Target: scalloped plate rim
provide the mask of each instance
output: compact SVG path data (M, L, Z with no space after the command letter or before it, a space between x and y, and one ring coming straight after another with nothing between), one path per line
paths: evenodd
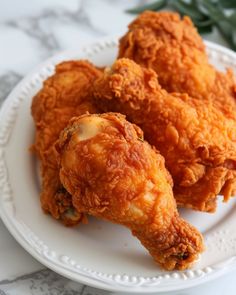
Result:
M60 269L52 262L39 254L31 246L24 237L23 234L18 231L12 220L10 220L2 205L2 199L0 199L0 216L11 234L23 248L41 263L54 271L68 278L93 287L111 291L132 293L134 292L138 293L143 292L149 293L156 292L161 292L183 290L217 278L223 274L228 272L236 268L236 258L230 263L230 267L228 267L212 272L208 275L196 277L192 279L186 279L184 284L179 284L179 286L174 285L168 287L159 285L152 287L127 286L113 285L111 283L99 281L83 274L73 272L65 268ZM117 43L117 36L113 37L109 37L101 39L98 41L82 47L77 50L65 50L51 57L39 65L21 80L14 88L3 103L0 112L0 123L7 114L16 95L27 81L31 80L33 75L35 75L46 66L53 65L66 56L66 59L84 54L84 50L103 44L103 47L106 42ZM232 51L219 45L209 41L205 41L205 43L210 50L215 49L218 51L225 53L232 58L236 58L236 54ZM4 146L0 146L0 150L4 150ZM1 186L0 191L2 191Z

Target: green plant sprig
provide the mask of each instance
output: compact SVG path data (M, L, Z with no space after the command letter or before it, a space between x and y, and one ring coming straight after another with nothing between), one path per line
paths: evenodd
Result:
M192 0L188 1L184 0L157 0L153 2L153 3L138 7L127 10L127 12L137 14L147 10L157 11L165 7L168 7L178 12L182 15L187 15L190 17L197 28L200 34L212 32L213 27L216 27L222 36L232 49L236 51L236 0ZM227 14L226 10L230 10Z

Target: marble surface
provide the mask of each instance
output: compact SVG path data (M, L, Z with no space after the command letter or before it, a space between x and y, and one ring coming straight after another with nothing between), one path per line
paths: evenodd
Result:
M109 35L121 35L125 32L127 24L135 17L124 12L127 8L148 2L144 0L58 0L9 0L0 2L0 105L15 85L31 70L39 63L61 50L75 49L85 44ZM78 284L60 276L49 270L36 261L16 243L0 220L0 295L22 295L32 294L37 295L46 294L55 295L64 294L71 295L75 294L88 295L112 294L111 293ZM169 294L182 295L209 294L213 293L217 295L224 294L235 294L236 290L235 272L196 288L178 292L173 292ZM224 41L214 32L204 37L207 39L225 45Z

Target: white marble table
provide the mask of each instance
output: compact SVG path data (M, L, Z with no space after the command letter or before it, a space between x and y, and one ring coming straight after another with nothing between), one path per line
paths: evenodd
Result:
M39 63L59 51L67 49L75 49L87 43L108 35L121 35L125 32L127 24L135 17L124 13L125 9L148 1L142 0L49 0L9 0L0 2L0 105L19 80ZM51 294L55 295L64 294L79 294L83 295L110 294L107 292L94 289L68 280L47 269L36 261L16 243L0 220L0 295L23 295L32 294L36 295ZM177 295L213 294L217 295L224 294L236 294L236 271L217 280L193 289L170 293ZM225 45L222 39L214 32L204 38Z

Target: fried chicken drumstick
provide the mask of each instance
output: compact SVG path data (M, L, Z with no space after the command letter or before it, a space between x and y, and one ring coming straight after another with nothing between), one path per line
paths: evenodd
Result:
M76 212L72 204L70 195L64 188L59 179L59 172L54 147L54 143L71 118L88 112L93 113L98 111L90 100L91 90L91 85L94 79L98 78L101 72L87 61L68 61L57 65L55 74L44 82L43 88L39 92L33 99L32 106L32 114L36 128L36 134L33 149L41 161L42 186L41 199L41 204L44 211L51 214L55 219L61 219L64 224L69 225L77 224L81 220L82 216Z
M217 71L213 66L209 64L203 41L188 16L181 19L177 13L167 12L163 12L159 13L147 11L139 15L129 26L129 30L120 41L119 57L125 57L133 60L144 67L151 68L157 73L159 82L161 86L170 92L188 93L190 96L211 101L212 104L223 112L226 117L236 119L236 88L235 77L230 69L225 73Z
M85 115L72 119L69 124L61 134L57 147L60 157L60 179L66 189L72 196L73 204L78 212L85 213L126 226L132 231L133 235L137 237L159 264L166 269L184 269L190 266L203 249L203 240L201 234L178 215L176 204L172 191L172 180L164 165L164 158L144 140L142 131L136 126L126 121L123 115L111 113L99 115Z
M133 61L124 58L116 61L111 69L106 70L101 78L95 81L94 88L94 95L103 111L115 111L127 115L128 120L138 125L144 131L145 139L159 150L165 159L167 168L170 172L174 181L174 194L178 205L203 211L214 212L216 208L216 198L219 193L223 194L225 202L235 193L236 185L236 122L227 118L209 102L190 97L186 94L168 93L159 85L156 73L152 70L142 68Z

